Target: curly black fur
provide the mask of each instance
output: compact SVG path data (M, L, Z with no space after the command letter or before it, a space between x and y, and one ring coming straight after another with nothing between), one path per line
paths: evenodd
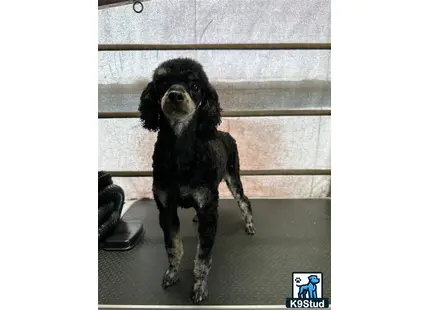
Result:
M183 253L182 242L179 235L180 224L177 211L178 206L185 208L193 207L196 211L196 219L199 223L199 239L194 270L195 279L192 298L195 304L205 299L208 293L207 280L212 262L212 250L217 229L218 215L219 185L223 178L237 201L245 221L245 230L250 236L255 233L250 202L244 193L239 173L240 167L236 142L230 134L216 130L221 121L221 109L216 91L210 83L201 65L192 59L176 58L163 63L155 70L151 81L142 93L139 108L143 128L152 131L159 131L153 154L153 193L159 212L160 226L163 230L166 250L168 256L169 264L162 282L163 287L168 287L178 281L178 270Z

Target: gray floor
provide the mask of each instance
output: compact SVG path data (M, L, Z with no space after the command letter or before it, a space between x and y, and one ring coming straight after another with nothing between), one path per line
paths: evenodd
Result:
M244 232L239 210L234 200L220 200L220 224L213 255L213 264L209 282L209 298L203 305L284 305L286 297L292 297L292 272L322 272L324 277L323 290L323 297L331 298L330 255L331 251L330 220L331 216L330 200L307 200L275 199L273 200L252 200L257 234L253 237L247 236ZM192 270L197 241L196 236L196 224L192 223L193 210L180 210L181 230L185 251L181 265L180 282L166 290L161 289L161 278L167 265L162 234L158 224L158 213L153 201L148 200L135 202L123 217L127 219L140 219L144 222L146 233L144 240L134 249L128 252L99 252L99 305L191 305L190 294L192 283Z

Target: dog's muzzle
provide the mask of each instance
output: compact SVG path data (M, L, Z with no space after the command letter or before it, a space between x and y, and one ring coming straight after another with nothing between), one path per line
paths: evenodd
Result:
M182 86L177 84L171 86L167 91L164 96L162 100L162 108L165 113L172 116L176 117L180 115L189 115L193 113L195 109L193 102L190 96Z

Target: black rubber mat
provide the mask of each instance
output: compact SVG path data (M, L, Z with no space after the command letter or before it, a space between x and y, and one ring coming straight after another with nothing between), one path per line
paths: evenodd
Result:
M330 299L330 254L331 250L330 237L330 200L275 200L252 200L256 232L256 236L250 237L245 234L240 212L234 200L220 200L219 228L213 253L213 263L209 281L209 298L202 304L209 305L285 305L285 297L291 297L292 287L292 272L322 272L324 277L323 296ZM181 233L185 252L181 263L180 280L177 284L164 290L161 286L161 280L167 265L162 233L158 223L158 211L153 201L137 201L125 214L123 218L143 220L146 231L145 238L133 250L126 252L99 252L98 272L99 278L99 304L122 305L191 305L190 295L193 279L192 272L197 243L197 224L192 222L193 210L180 209Z

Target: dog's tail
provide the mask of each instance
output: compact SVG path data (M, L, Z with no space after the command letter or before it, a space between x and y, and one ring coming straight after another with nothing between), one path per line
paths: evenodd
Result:
M244 194L243 186L240 177L240 164L238 150L236 142L234 138L231 135L227 134L222 139L227 149L228 155L227 166L225 180L229 189L233 196L237 201L242 200L247 200L247 198Z
M252 221L252 211L251 204L249 199L244 193L243 187L240 176L240 166L239 155L237 145L235 140L230 134L226 133L223 137L223 141L228 151L227 172L224 178L226 182L228 188L231 193L237 202L242 214L245 218L245 221L250 222Z

